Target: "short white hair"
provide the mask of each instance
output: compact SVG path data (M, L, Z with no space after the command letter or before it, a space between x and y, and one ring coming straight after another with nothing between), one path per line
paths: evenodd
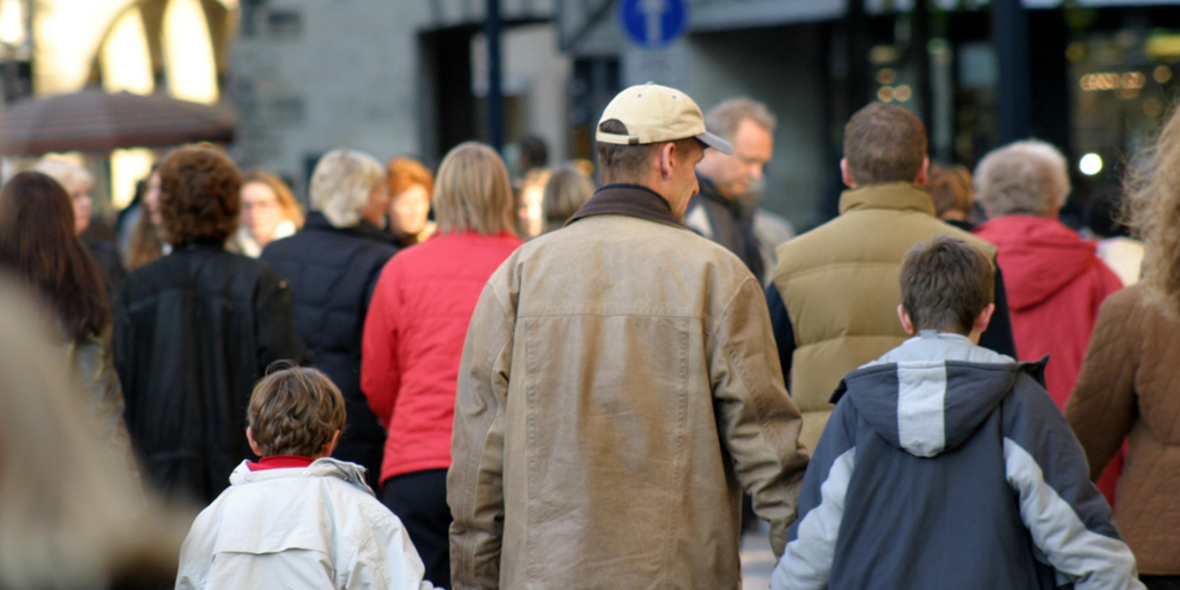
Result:
M991 218L1011 214L1026 214L1044 216L1051 216L1063 206L1071 190L1067 162L1063 154L1051 144L1037 140L1026 140L1013 143L989 152L977 165L974 176L976 197Z
M342 228L355 226L361 221L361 212L367 205L374 190L385 186L385 172L383 166L372 156L358 151L339 149L325 154L317 164L311 179L309 193L312 208L322 213L333 226Z
M94 185L94 179L91 173L85 168L79 165L59 159L46 157L41 159L34 168L34 171L42 173L54 179L71 195L78 189L85 186L87 193Z

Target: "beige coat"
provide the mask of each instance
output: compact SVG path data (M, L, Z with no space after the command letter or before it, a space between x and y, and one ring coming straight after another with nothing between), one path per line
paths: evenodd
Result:
M1137 284L1110 295L1101 307L1079 377L1066 408L1067 417L1087 455L1092 479L1097 480L1126 439L1130 446L1118 484L1114 513L1115 523L1137 558L1140 574L1180 576L1180 502L1176 501L1180 484L1180 390L1176 389L1180 371L1177 359L1180 352L1180 323L1145 301L1146 285Z
M931 196L907 182L873 184L845 192L840 199L840 217L777 247L778 264L771 277L783 299L793 327L796 346L792 361L791 388L794 400L804 415L802 442L809 448L815 447L833 407L828 400L846 373L885 354L909 338L900 324L896 310L900 302L899 272L902 260L911 247L936 235L948 235L972 244L994 262L996 247L937 219Z
M740 493L751 492L755 512L771 522L772 549L781 554L808 455L796 442L801 419L784 388L761 285L735 255L679 226L623 215L600 215L582 219L524 245L493 275L483 293L471 323L459 377L448 498L455 519L451 529L453 588L739 588Z

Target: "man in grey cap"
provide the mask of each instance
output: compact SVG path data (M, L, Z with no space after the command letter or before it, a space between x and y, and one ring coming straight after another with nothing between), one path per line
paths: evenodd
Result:
M623 90L607 107L598 128L598 157L604 185L564 227L518 249L489 280L472 318L459 375L448 496L454 520L451 530L453 588L691 587L740 588L740 500L743 489L752 495L755 513L771 522L771 547L781 555L808 454L797 442L801 417L785 390L761 286L735 255L681 225L688 201L698 190L694 167L707 147L732 152L731 145L706 131L700 109L686 94L652 83Z

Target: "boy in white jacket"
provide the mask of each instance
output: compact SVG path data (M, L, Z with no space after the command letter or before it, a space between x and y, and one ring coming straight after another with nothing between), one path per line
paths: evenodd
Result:
M247 436L252 450L263 459L257 462L243 461L230 476L231 486L197 517L182 548L177 589L224 589L243 588L429 590L432 584L423 580L424 566L398 518L379 501L364 481L364 467L330 458L345 422L345 406L338 388L317 369L292 367L269 374L256 385L249 404Z

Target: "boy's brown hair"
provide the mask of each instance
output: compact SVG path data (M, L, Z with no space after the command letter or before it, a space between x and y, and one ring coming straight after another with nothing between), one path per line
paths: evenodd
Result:
M325 374L317 369L294 366L274 371L259 381L253 390L248 409L248 421L262 456L293 455L312 457L320 453L336 432L343 429L346 419L346 412L341 392Z
M916 245L905 256L899 276L902 304L909 316L915 330L933 330L969 334L977 317L993 300L995 275L993 267L983 254L963 241L944 236L937 236L930 241Z

